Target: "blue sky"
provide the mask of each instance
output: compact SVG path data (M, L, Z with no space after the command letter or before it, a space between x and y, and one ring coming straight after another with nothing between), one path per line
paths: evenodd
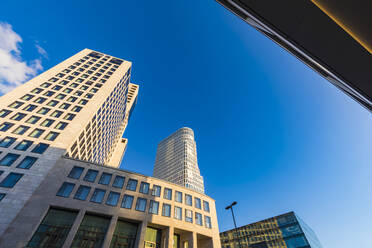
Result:
M26 76L41 72L41 67L34 64L36 60L46 70L84 48L94 49L133 62L132 82L140 85L139 100L125 135L129 140L127 152L121 167L151 176L158 142L182 126L191 127L195 132L200 170L205 180L206 193L216 200L220 230L224 231L233 227L230 213L224 210L225 205L237 200L236 214L238 226L293 210L313 228L325 248L372 247L371 207L372 183L371 179L372 115L366 110L274 43L259 33L212 0L198 1L184 0L170 1L14 1L6 0L1 3L0 13L2 25L7 22L21 38L17 52L8 47L7 51L16 56L18 62L32 69ZM0 71L0 82L4 88L7 75ZM5 51L4 45L0 45L0 54ZM36 44L47 52L37 49Z

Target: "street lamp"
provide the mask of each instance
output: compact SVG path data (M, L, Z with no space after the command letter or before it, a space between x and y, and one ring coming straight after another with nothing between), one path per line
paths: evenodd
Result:
M233 206L237 204L237 202L235 201L226 207L224 208L227 210L231 209L231 211L232 215L235 228L235 233L238 240L239 246L239 248L242 248L240 241L240 237L238 235L236 223L234 214L233 210Z

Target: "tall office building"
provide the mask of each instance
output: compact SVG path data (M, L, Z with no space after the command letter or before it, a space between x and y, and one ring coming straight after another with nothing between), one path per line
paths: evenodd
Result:
M281 215L243 226L238 228L220 233L221 245L222 248L234 248L239 247L239 240L241 247L260 248L323 248L313 230L301 219L293 212L289 212Z
M155 164L153 174L154 177L160 178L194 190L199 192L204 193L204 186L203 177L201 176L197 161L197 157L196 144L194 138L194 133L192 129L185 127L178 130L159 143L158 145Z
M137 100L138 86L130 83L131 63L127 61L87 49L85 49L31 80L0 98L0 236L62 156L91 162L100 165L105 164L112 167L118 167L127 144L127 140L122 138L131 112Z

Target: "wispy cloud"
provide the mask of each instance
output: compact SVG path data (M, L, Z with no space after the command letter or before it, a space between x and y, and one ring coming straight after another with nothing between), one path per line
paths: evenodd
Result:
M48 55L45 49L41 47L37 42L35 45L35 46L37 49L39 54L43 56L44 58L48 59Z
M24 61L21 56L20 46L19 46L22 41L21 36L14 32L12 26L7 23L0 22L0 94L4 94L25 82L27 80L31 77L36 75L39 71L43 70L41 59L37 59L30 61ZM37 46L38 51L43 57L48 56L46 52L43 48L39 49Z

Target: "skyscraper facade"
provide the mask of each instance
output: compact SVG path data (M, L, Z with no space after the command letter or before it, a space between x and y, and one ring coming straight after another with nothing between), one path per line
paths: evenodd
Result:
M160 142L158 145L155 164L153 174L153 176L194 190L199 192L204 193L204 182L199 169L197 159L196 143L194 137L194 133L192 129L185 127L183 127L172 134Z
M222 248L235 248L239 247L239 240L241 247L264 248L323 248L313 230L301 219L293 212L289 212L281 215L250 224L234 229L220 233L221 245Z
M85 49L8 93L0 98L0 236L62 156L90 162L100 165L105 164L112 167L118 167L127 144L127 140L122 138L129 119L130 114L137 100L138 86L130 83L131 66L130 62L87 49Z

